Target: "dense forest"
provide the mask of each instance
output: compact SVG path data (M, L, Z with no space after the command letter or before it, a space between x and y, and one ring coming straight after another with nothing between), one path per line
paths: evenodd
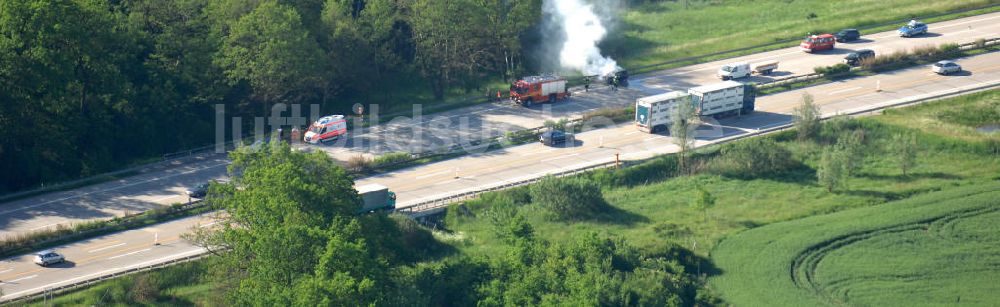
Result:
M0 169L4 170L0 185L2 193L104 172L142 159L211 143L214 139L214 106L223 103L228 116L257 117L273 103L320 104L324 113L346 112L353 103L405 103L410 95L422 95L442 99L450 93L472 92L492 81L504 80L528 70L523 59L525 42L539 39L530 34L540 19L541 0L174 0L0 0Z

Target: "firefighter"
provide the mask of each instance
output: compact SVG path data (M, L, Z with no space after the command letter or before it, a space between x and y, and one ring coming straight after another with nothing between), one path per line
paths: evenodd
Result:
M496 101L498 102L502 101L502 97L501 90L497 90L496 93Z
M613 91L617 91L618 89L618 83L619 85L618 77L616 76L612 76L612 87Z
M585 80L585 92L589 92L590 85L591 81L591 79L588 75L588 77L585 77L584 82Z

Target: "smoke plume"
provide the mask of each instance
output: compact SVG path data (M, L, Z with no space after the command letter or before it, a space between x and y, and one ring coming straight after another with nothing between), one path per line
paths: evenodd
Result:
M543 13L551 19L545 21L554 23L555 28L562 32L564 38L559 54L559 61L562 68L576 70L585 75L594 75L603 76L619 68L615 60L602 55L598 43L607 35L607 30L602 23L602 19L595 13L593 5L584 3L583 0L546 0L543 6Z

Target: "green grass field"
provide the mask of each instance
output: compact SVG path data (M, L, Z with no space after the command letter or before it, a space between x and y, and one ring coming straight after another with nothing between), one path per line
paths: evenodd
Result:
M623 14L620 34L610 38L603 46L626 67L638 67L680 58L770 43L785 39L804 37L807 33L830 32L846 28L860 28L909 18L913 16L925 16L965 8L976 7L995 2L988 0L944 0L940 1L906 0L885 1L873 0L847 0L839 1L815 0L760 1L665 1L633 6ZM940 18L948 19L975 14L970 13ZM876 30L888 30L898 26L881 26ZM997 10L989 9L978 13ZM687 10L684 2L689 2Z
M801 219L752 229L727 238L712 251L712 258L723 273L709 281L732 304L744 306L798 306L835 305L891 306L937 305L973 305L986 306L994 304L1000 285L995 279L1000 272L1000 224L996 223L1000 217L1000 181L986 184L957 188L878 206Z

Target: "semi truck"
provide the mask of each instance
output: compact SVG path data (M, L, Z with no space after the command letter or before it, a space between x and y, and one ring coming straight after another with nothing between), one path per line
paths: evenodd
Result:
M523 106L530 107L535 103L546 102L552 103L559 99L564 99L570 96L566 86L566 80L558 76L552 75L545 75L543 76L531 76L525 77L513 83L510 87L510 99L515 102Z
M672 122L673 113L679 103L691 103L698 116L710 116L718 118L752 113L755 107L755 93L753 85L732 81L723 82L692 88L685 92L677 91L636 99L636 107L635 124L640 131L651 133L656 133L668 130Z
M368 184L356 188L363 201L363 205L359 213L378 211L391 211L395 209L396 195L385 186L378 184Z

